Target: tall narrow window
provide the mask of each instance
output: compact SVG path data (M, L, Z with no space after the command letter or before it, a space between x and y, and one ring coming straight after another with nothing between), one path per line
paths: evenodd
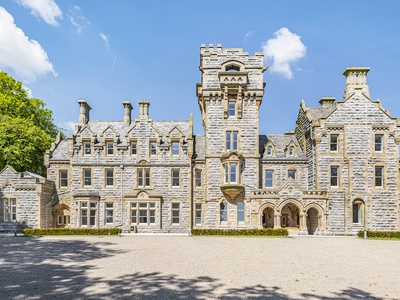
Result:
M222 222L226 222L227 220L227 203L224 201L223 200L220 204L220 221Z
M87 226L88 224L88 203L86 202L81 202L81 226Z
M244 203L242 202L238 202L237 207L237 221L240 222L244 222Z
M230 183L237 183L237 165L235 163L231 163L230 166Z
M3 198L1 199L0 200L0 222L15 222L17 219L17 203L16 198Z
M95 202L91 202L90 205L90 226L96 226L97 212L97 203Z
M151 141L150 144L150 155L153 156L157 155L157 143L155 141Z
M106 150L107 155L113 155L114 153L114 143L112 142L106 142Z
M230 116L235 116L236 114L236 100L231 98L229 101L228 114Z
M201 188L202 186L202 171L200 170L195 170L195 187L197 188Z
M338 151L338 135L336 134L331 134L330 137L330 151Z
M338 187L339 183L339 176L338 169L340 169L336 166L331 166L330 169L330 186L333 187Z
M139 203L139 223L142 224L147 224L148 222L148 204L146 203Z
M91 178L92 180L92 170L90 169L83 169L84 182L84 186L90 186L92 183Z
M197 225L201 225L202 223L202 204L200 203L196 203L195 206L195 224Z
M90 155L91 153L91 143L89 142L84 142L84 154L86 155Z
M137 204L136 202L132 202L131 205L131 224L137 224Z
M238 131L226 131L226 150L229 151L234 150L238 150Z
M274 171L272 170L266 170L265 173L265 187L268 188L272 188L274 185Z
M114 184L114 169L107 169L105 170L106 176L106 186L113 186Z
M172 203L172 224L179 224L180 222L180 204L178 203Z
M137 141L131 141L131 155L137 155Z
M291 179L296 180L296 170L288 170L288 178L293 178Z
M107 202L105 203L106 215L106 224L113 224L114 220L113 218L114 214L113 207L113 203L111 202Z
M137 171L137 183L138 187L149 187L150 185L150 168L138 168Z
M361 204L359 203L354 203L353 206L353 223L359 223L357 224L361 223Z
M180 185L180 170L178 169L172 169L172 186L175 187L179 187Z
M375 187L383 187L383 167L380 166L376 166L375 169Z
M378 134L376 135L375 136L375 151L377 152L381 152L382 150L383 135Z
M180 147L179 146L179 142L172 142L172 147L171 145L172 151L172 155L175 156L179 156L179 151Z
M59 173L59 185L61 188L64 187L68 187L68 171L66 170L60 170Z

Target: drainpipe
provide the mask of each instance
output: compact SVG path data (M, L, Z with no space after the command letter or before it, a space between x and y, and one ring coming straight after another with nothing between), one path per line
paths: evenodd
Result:
M123 215L124 211L123 206L123 172L124 168L123 161L123 150L121 150L121 162L120 166L121 172L121 177L120 181L121 187L121 193L120 197L121 205L121 230L123 227L124 219Z

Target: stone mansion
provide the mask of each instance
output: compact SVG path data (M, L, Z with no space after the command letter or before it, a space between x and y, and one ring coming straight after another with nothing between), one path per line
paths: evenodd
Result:
M399 165L400 123L376 101L371 99L366 79L369 68L352 66L344 71L346 82L342 101L327 97L320 100L320 107L308 107L302 100L294 130L280 135L259 134L259 111L264 92L263 74L265 70L262 53L256 53L252 56L238 48L226 48L201 45L200 60L201 82L197 84L196 91L205 135L193 135L193 118L183 121L153 121L149 112L150 102L139 101L140 112L133 118L131 102L123 102L122 121L90 120L90 105L84 100L79 100L80 112L75 130L66 140L57 139L45 155L47 178L36 179L37 184L46 185L47 193L41 193L37 200L37 221L34 217L28 225L35 227L122 227L123 231L163 233L187 233L193 228L288 228L292 233L325 235L334 233L351 234L363 229L376 230L400 230ZM8 211L15 204L15 220L23 219L23 197L15 194L16 186L4 175L22 177L7 167L0 175L0 196L13 202L6 203ZM49 182L55 182L52 191ZM1 207L5 212L5 201Z

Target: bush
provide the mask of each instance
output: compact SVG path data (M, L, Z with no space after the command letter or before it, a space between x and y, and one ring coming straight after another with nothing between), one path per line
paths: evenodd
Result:
M367 237L370 238L381 238L396 239L400 239L400 231L367 231ZM359 231L357 235L359 236L357 237L363 238L364 236L364 231Z
M252 229L192 229L191 231L192 235L216 235L237 236L287 236L288 232L286 228L278 229L267 228L259 229L256 228Z
M27 228L22 231L27 236L52 236L75 235L117 235L121 233L122 229L120 228L94 228L96 229L90 228L53 228L37 229L33 229Z

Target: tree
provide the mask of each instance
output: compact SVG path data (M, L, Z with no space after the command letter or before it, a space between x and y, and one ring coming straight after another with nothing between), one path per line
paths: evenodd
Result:
M30 171L45 176L46 172L44 164L44 152L50 148L52 142L60 130L54 123L52 116L52 111L46 108L45 104L42 100L28 97L26 90L22 87L22 83L17 81L4 72L0 72L0 170L7 165L11 165L18 171Z

